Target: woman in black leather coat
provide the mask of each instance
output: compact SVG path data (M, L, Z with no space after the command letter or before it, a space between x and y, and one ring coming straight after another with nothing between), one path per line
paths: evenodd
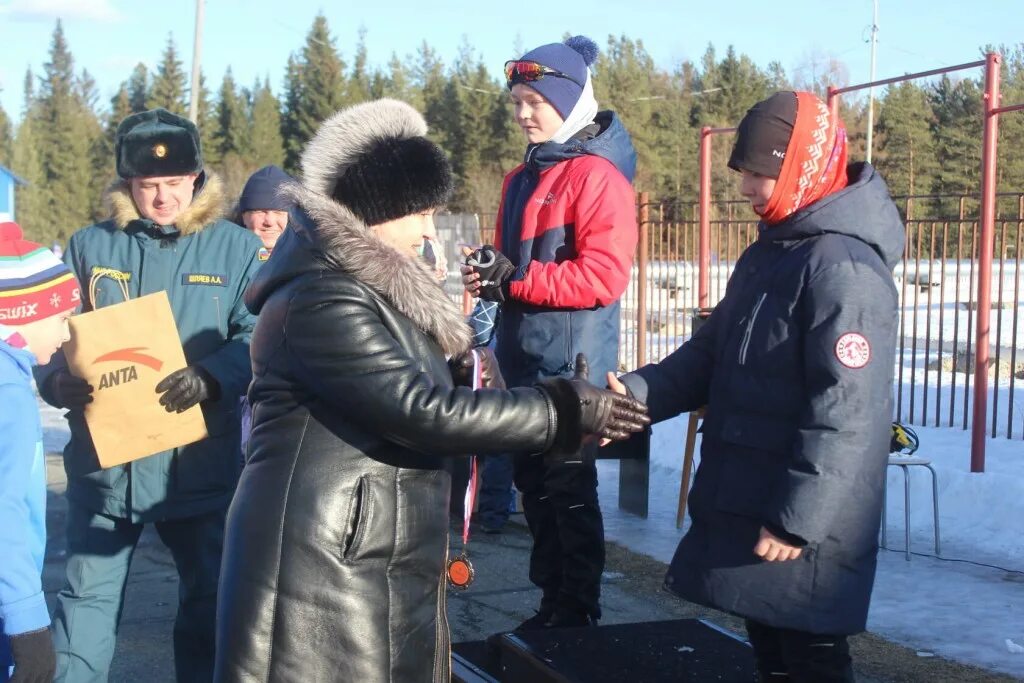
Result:
M323 124L303 155L303 184L289 189L297 208L271 257L247 293L246 305L260 316L251 345L254 379L248 395L253 407L253 426L246 466L229 513L218 607L216 681L448 681L450 659L443 586L448 532L449 475L442 469L443 457L490 451L525 451L552 457L576 451L585 435L623 438L646 422L643 404L576 380L558 379L535 388L473 390L455 386L447 357L459 368L471 336L457 306L446 297L416 252L451 188L451 173L443 151L427 140L424 119L407 104L382 99L341 111Z

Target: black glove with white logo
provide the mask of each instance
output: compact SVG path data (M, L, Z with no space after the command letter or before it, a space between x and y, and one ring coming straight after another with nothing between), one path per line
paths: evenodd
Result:
M584 441L597 437L618 440L628 439L632 433L643 432L650 423L646 405L632 397L596 387L588 382L589 366L584 353L576 356L576 367L573 379L555 378L541 381L538 386L546 392L553 401L557 415L557 430L552 452L575 452Z
M10 648L14 663L14 673L9 683L52 683L56 672L56 662L54 648L49 628L44 628L39 630L10 636Z
M46 381L43 393L45 398L55 407L73 410L80 410L87 404L93 401L93 387L84 379L74 376L67 369L63 368L54 372Z
M510 260L490 245L486 245L467 256L465 263L480 277L478 295L482 299L499 303L503 303L508 297L508 283L515 272L515 267Z
M220 385L206 369L198 365L187 367L172 373L160 382L156 387L156 392L164 394L158 399L168 412L183 412L206 400L217 400L220 396Z

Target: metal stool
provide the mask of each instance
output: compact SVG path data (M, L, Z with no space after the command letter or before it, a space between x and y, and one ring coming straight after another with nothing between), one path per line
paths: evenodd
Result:
M905 481L904 489L905 493L905 559L910 562L910 490L908 466L921 466L927 468L931 473L932 477L935 550L936 556L940 556L940 541L938 495L937 490L937 477L930 460L915 456L899 455L890 455L888 463L890 467L895 466L902 469ZM881 535L881 547L886 548L887 476L883 481L883 501Z

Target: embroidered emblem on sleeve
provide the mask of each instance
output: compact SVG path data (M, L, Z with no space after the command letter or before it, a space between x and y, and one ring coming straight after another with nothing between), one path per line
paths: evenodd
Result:
M859 369L867 365L871 357L871 350L869 342L863 335L853 332L849 332L840 336L835 345L834 351L837 358L843 366L853 369Z

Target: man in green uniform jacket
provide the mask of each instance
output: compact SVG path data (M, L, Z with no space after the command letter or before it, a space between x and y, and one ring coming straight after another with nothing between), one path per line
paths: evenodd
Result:
M58 597L54 623L59 682L105 681L108 676L131 558L144 524L152 522L174 559L180 579L179 604L174 630L176 680L194 683L212 680L216 597L225 515L239 475L239 401L251 379L249 343L255 320L243 303L243 292L258 268L261 243L252 233L222 219L223 192L218 177L204 172L197 128L189 121L160 108L127 117L118 127L115 152L119 181L108 194L112 218L75 232L63 257L80 281L86 284L97 271L107 276L97 281L94 301L83 286L83 310L87 311L123 301L119 279L134 297L166 290L189 366L164 378L153 397L169 411L184 411L198 403L202 408L210 437L196 443L123 465L100 470L82 409L91 399L92 386L70 374L62 354L36 377L44 400L65 409L72 437L63 454L68 481L67 580Z

